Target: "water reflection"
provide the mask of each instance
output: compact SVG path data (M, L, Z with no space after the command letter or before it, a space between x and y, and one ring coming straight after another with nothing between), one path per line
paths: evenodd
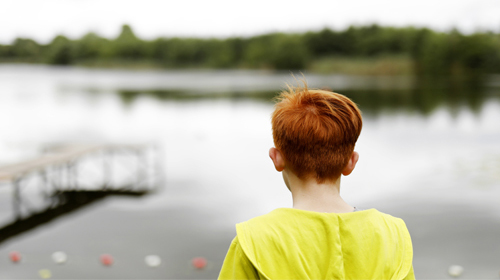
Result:
M27 217L20 218L0 228L0 244L13 237L20 234L34 229L39 226L50 222L61 216L66 215L82 208L88 206L109 196L132 196L139 197L145 195L148 191L58 191L49 195L50 200L52 201L51 206L42 211L31 213L29 213ZM20 201L14 201L14 203L20 203Z
M383 90L349 89L338 91L352 99L360 106L364 114L377 115L381 113L398 111L413 112L428 116L439 108L443 107L449 110L452 114L456 114L460 108L464 107L469 109L475 113L479 113L483 105L488 99L493 98L498 99L500 96L500 89L490 88L484 87L475 83L468 83L459 85L455 84L439 85L441 84L418 86L412 89L387 89ZM279 90L269 91L225 92L204 93L176 90L167 90L163 89L149 90L135 90L123 89L116 91L125 104L129 104L134 102L134 100L141 96L150 96L160 100L190 101L194 100L213 99L247 99L268 102L272 102L273 98L278 94Z
M459 89L451 88L416 88L412 90L407 90L395 91L391 90L381 91L347 91L343 93L353 99L361 108L365 114L377 115L384 112L392 112L396 111L415 112L427 116L442 107L448 109L454 116L460 108L465 107L475 113L479 112L486 101L490 98L498 98L500 95L500 90L493 93L484 88L478 87L476 88L463 88Z

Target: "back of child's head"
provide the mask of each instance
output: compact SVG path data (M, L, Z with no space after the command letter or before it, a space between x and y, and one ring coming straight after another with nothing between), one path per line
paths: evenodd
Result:
M335 180L341 175L342 171L349 161L362 128L362 119L360 110L350 99L340 94L324 90L308 89L305 81L303 87L290 87L279 95L272 117L273 138L276 147L282 154L289 169L302 180L314 176L319 183L329 180Z

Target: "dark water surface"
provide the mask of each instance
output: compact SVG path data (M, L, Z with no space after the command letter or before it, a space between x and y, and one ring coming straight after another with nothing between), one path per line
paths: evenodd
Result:
M158 192L138 197L110 195L0 242L0 279L31 279L40 277L39 270L48 269L53 279L163 279L202 279L216 278L226 251L235 233L234 224L279 207L291 207L291 197L266 155L272 144L270 117L273 107L271 100L290 78L289 74L248 71L206 71L184 72L92 70L41 66L3 65L0 70L0 163L6 164L35 157L48 145L64 143L152 143L161 146L160 156L164 164L165 183ZM441 83L423 85L409 78L315 75L304 73L311 87L329 88L353 98L364 113L364 126L357 147L361 157L354 173L343 180L343 196L350 204L363 208L374 207L405 219L415 243L415 272L425 278L446 278L448 266L456 264L464 266L468 278L497 278L500 264L495 267L494 262L477 261L481 256L499 260L496 246L485 246L499 241L494 232L500 225L500 92L493 77L485 86ZM0 186L0 228L12 222L12 190L7 183ZM156 269L145 266L144 257L152 254L160 256L163 262ZM57 265L51 259L51 253L64 250L68 256L67 264ZM206 257L208 264L204 270L195 270L189 261L198 256ZM35 202L40 195L36 181L22 192ZM114 266L104 267L99 262L99 256L106 252L115 258ZM18 251L24 256L20 263L12 264L7 257L10 251ZM484 231L480 243L474 236L482 227ZM93 181L92 175L81 180Z

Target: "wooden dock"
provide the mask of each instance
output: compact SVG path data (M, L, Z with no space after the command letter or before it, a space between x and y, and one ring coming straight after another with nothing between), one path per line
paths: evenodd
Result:
M19 220L61 204L60 194L64 192L80 192L84 191L99 192L117 192L144 193L152 191L159 187L163 180L161 162L158 148L151 145L130 145L100 144L98 145L64 145L49 149L39 157L14 164L0 166L0 184L11 186L13 195L13 210L15 218ZM23 192L28 187L39 191L49 202L44 206L33 207Z

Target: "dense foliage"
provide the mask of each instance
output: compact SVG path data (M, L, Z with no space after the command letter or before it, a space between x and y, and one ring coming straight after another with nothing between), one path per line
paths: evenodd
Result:
M59 65L95 65L99 66L132 64L144 64L157 67L174 68L241 68L285 70L308 69L314 61L341 58L371 58L385 56L405 56L412 60L412 73L424 76L440 75L445 76L477 74L500 72L500 35L488 32L465 35L455 30L447 33L438 32L427 29L381 27L376 25L357 27L353 26L343 31L325 30L296 34L273 33L247 38L234 37L223 39L175 38L159 38L148 42L136 37L130 26L124 24L120 35L112 40L101 37L94 33L90 33L77 40L70 40L63 36L58 36L45 46L30 39L17 38L11 45L0 45L0 62L22 62L45 63Z

